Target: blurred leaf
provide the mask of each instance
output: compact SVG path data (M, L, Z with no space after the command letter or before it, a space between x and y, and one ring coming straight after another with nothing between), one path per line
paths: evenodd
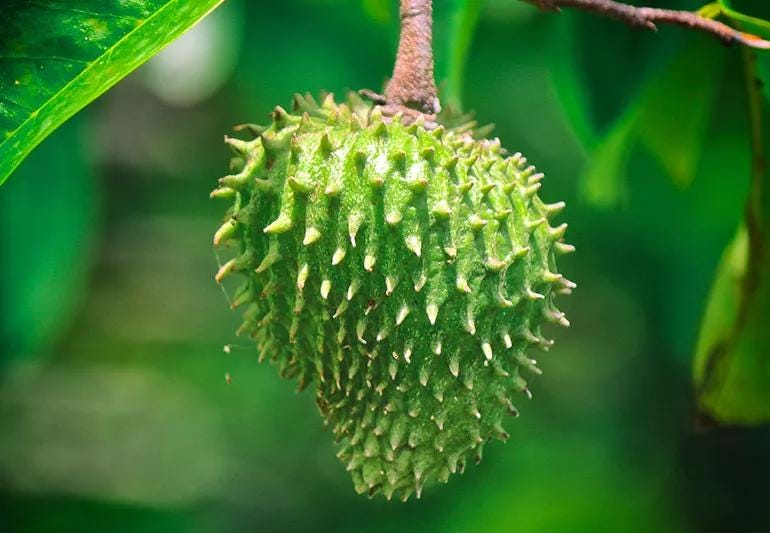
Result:
M36 145L67 119L152 56L218 5L223 0L139 0L128 2L117 0L93 0L86 2L60 0L43 3L14 0L0 8L0 69L4 73L0 80L0 185Z
M770 421L770 330L766 321L770 313L770 258L765 251L762 270L749 278L749 241L746 229L742 227L723 255L708 301L697 346L694 373L699 406L703 413L722 423L755 423Z
M447 63L443 75L439 72L438 81L447 81L442 97L445 106L458 110L462 109L463 82L465 78L465 67L475 31L484 2L484 0L454 0L451 7L449 32L447 42Z
M770 197L767 188L770 176L765 163L766 146L762 143L768 132L769 107L759 93L754 52L744 51L747 78L752 162L751 186L746 208L746 220L733 241L725 251L714 282L702 323L696 353L694 371L699 407L703 414L721 423L748 424L770 421L770 329L766 318L770 315Z
M638 104L634 104L617 122L591 155L586 169L579 183L580 191L584 198L593 205L597 207L609 208L614 206L624 197L625 183L625 168L630 155L635 135L635 128L640 112Z
M618 203L622 196L625 167L631 152L638 142L642 144L676 184L686 187L694 178L702 153L709 118L712 111L718 82L724 61L724 54L718 46L704 52L699 40L684 48L659 75L651 79L595 149L583 176L581 190L588 201L597 206L610 207Z
M646 86L661 75L661 71L682 48L682 39L671 40L679 34L662 32L651 39L647 33L630 31L627 26L612 20L575 11L566 10L561 16L573 19L571 40L562 52L568 60L574 62L579 78L585 86L586 112L590 118L596 134L606 134L628 106L630 101L642 94Z
M553 87L568 121L577 138L586 146L594 146L597 141L596 129L589 115L589 91L583 71L573 57L573 50L575 37L575 18L568 16L562 16L555 19L553 23L558 29L550 35L553 40L553 55L550 60L550 71L553 77Z
M309 92L316 95L321 91L328 91L340 95L351 88L370 88L379 91L383 86L383 81L392 71L398 36L396 15L391 24L375 23L366 15L360 2L329 2L329 0L310 2L245 2L248 28L237 76L237 88L240 92L237 106L238 112L233 114L233 123L257 120L243 117L263 116L277 104L287 102L293 92ZM258 35L259 45L253 42L254 35Z
M94 236L95 212L95 182L84 157L82 145L82 121L77 119L68 123L42 144L39 150L18 169L19 178L0 190L0 351L5 355L24 354L44 348L69 322L73 309L85 285Z
M735 21L748 24L750 27L750 31L756 31L761 35L770 35L770 6L765 2L757 2L750 0L719 0L718 2L721 9L724 14Z
M364 12L368 18L379 23L384 24L389 22L397 11L395 8L395 3L388 0L361 0L362 7Z
M687 186L693 181L702 153L709 119L712 111L724 60L723 48L714 46L705 55L701 46L696 44L687 48L676 58L662 77L651 84L643 98L643 112L639 115L638 130L641 141L678 186Z
M746 274L748 259L748 236L745 226L741 226L730 244L726 247L717 269L717 273L711 288L701 325L701 330L696 349L695 368L695 379L697 387L702 388L708 372L709 356L709 350L728 339L739 311L741 295L741 285Z
M770 38L770 4L763 1L761 7L757 2L720 0L719 5L723 13L734 21L740 24L740 28L756 34L766 38ZM770 51L756 51L759 78L766 81L762 85L762 92L766 99L770 100L770 64ZM751 13L750 16L744 13Z

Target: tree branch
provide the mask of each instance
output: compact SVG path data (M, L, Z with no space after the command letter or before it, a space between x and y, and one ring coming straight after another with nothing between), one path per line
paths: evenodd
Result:
M609 0L521 0L539 7L541 10L558 11L563 7L571 7L594 12L625 22L633 26L656 30L658 22L682 26L704 32L715 36L726 45L738 44L757 49L770 49L770 41L764 40L757 36L739 31L723 23L704 17L692 12L646 7L638 7Z
M393 75L386 88L385 93L386 108L393 112L401 111L411 115L416 112L431 115L440 112L440 107L434 77L434 66L432 46L432 0L401 0L400 9L401 30L398 51Z

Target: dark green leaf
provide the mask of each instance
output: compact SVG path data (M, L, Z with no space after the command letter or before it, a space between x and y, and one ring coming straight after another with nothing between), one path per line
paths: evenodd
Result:
M770 313L770 196L767 191L769 174L764 160L767 151L762 139L767 138L770 114L757 86L757 72L754 52L745 51L744 60L747 77L750 140L752 159L750 189L746 205L745 221L734 240L725 251L713 285L702 324L696 352L694 372L699 408L707 416L721 423L742 424L754 424L770 421L770 330L767 319Z
M662 77L650 86L644 96L643 109L637 125L640 140L677 185L688 186L694 177L701 157L709 120L713 107L724 58L723 48L715 46L704 53L701 46L694 45L685 49Z
M590 157L590 161L586 168L579 184L581 194L588 202L597 207L609 208L617 205L624 195L625 187L625 168L632 149L636 123L640 114L639 106L633 106L622 116L596 148Z
M583 176L581 188L586 198L595 205L609 207L617 203L622 196L625 167L632 149L639 142L657 160L670 178L680 186L685 186L692 181L701 157L708 119L713 108L717 85L717 76L721 72L724 58L721 48L715 46L704 51L700 41L693 41L690 45L683 49L657 77L652 78L611 129L604 139L597 145Z
M564 113L577 139L585 146L594 146L597 142L597 129L590 115L590 93L593 89L586 80L585 72L574 58L574 49L576 37L576 23L574 17L568 16L562 16L554 19L553 23L557 30L550 35L553 53L549 61L549 68L554 81L553 86Z
M462 109L462 88L465 75L465 68L474 33L484 1L480 0L454 0L450 14L449 31L447 42L446 84L442 97L445 105L457 110Z
M699 407L704 414L722 423L746 424L770 421L770 329L766 320L770 313L770 257L766 252L763 260L757 260L765 266L749 276L752 253L746 229L742 227L723 255L710 295L702 323L696 353L694 373Z
M40 2L13 0L0 8L0 70L3 74L0 78L0 185L35 146L62 123L137 67L220 4L222 0L91 0L87 1L59 0Z

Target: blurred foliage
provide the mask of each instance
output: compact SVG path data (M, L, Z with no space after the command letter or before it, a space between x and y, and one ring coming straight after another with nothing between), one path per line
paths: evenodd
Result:
M770 330L767 326L767 317L770 312L770 253L768 249L770 234L770 196L767 191L768 175L766 164L768 124L768 101L763 104L757 83L753 56L746 54L749 102L754 160L752 167L752 185L746 207L745 225L740 228L734 242L726 249L714 283L702 325L695 362L695 377L700 407L705 414L721 422L744 423L767 422L770 418Z
M770 306L770 195L767 190L770 179L767 169L767 159L770 148L766 143L770 129L770 94L763 90L770 78L761 78L767 73L765 67L770 59L766 55L743 51L749 125L747 129L752 161L749 177L751 182L743 221L733 241L725 250L712 287L701 328L696 353L694 371L699 408L703 416L721 423L747 424L770 421L770 330L767 323ZM744 2L727 3L723 1L718 4L723 13L741 27L764 37L770 37L770 23L755 16L736 11L733 6L750 7ZM770 9L759 10L762 16L770 16Z
M217 265L210 243L221 209L207 194L227 168L228 151L220 140L233 124L259 121L277 104L288 105L292 92L381 87L392 66L397 36L396 0L290 0L278 3L231 1L153 62L135 73L43 143L0 191L0 357L0 531L244 531L618 531L767 531L770 527L770 431L769 427L692 429L697 406L691 386L692 348L727 332L742 288L733 281L743 268L740 239L735 254L723 254L743 219L752 176L744 67L740 49L723 49L711 38L668 27L653 35L583 13L544 14L513 0L487 0L480 10L464 67L463 108L476 110L479 123L495 122L504 147L521 152L546 173L544 200L567 200L571 240L579 248L563 268L580 285L566 310L574 320L569 332L551 331L557 345L538 359L546 374L533 382L534 401L523 406L521 418L508 424L510 443L487 447L484 462L445 486L428 487L419 502L393 503L356 497L307 393L298 395L267 366L257 365L255 347L231 335L240 321L211 277ZM603 210L587 200L585 176L605 150L620 179L603 172L618 194ZM769 371L742 358L766 341L766 299L756 298L751 332L733 351L758 384ZM452 27L453 0L436 0L438 72L449 72ZM196 55L219 73L200 92L185 91ZM730 2L738 12L764 17L765 1ZM670 0L660 6L695 9L694 2ZM750 389L732 380L728 398ZM723 255L725 259L710 297L708 288ZM612 141L624 119L629 131Z
M702 325L696 358L695 374L700 406L705 414L721 422L748 424L770 420L770 330L767 319L770 308L770 271L767 252L761 259L761 266L754 266L746 228L741 228L735 240L726 250L714 283Z
M61 332L66 317L76 312L77 301L81 300L85 290L96 230L97 185L92 168L87 164L84 142L84 120L80 119L67 124L57 138L43 145L17 173L19 179L7 185L0 196L0 322L0 343L11 353L38 353L48 348L50 340ZM0 366L9 363L5 357Z
M476 26L484 4L483 0L454 0L448 3L450 5L444 9L439 5L438 14L448 18L448 30L442 39L440 29L437 33L440 42L445 43L445 58L443 53L437 53L436 77L443 82L442 93L442 106L462 111L462 96L469 52ZM436 26L440 28L440 18Z
M643 87L597 145L584 173L581 187L587 200L598 207L615 207L625 196L627 167L631 150L640 143L661 166L663 171L679 186L688 186L694 178L703 152L707 123L714 107L714 100L719 86L724 54L721 48L704 46L701 36L686 36L687 43L680 46L677 54L646 81Z

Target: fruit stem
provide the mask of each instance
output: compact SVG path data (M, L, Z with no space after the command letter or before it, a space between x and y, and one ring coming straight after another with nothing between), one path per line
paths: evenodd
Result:
M398 50L393 75L385 90L385 106L387 111L392 112L401 111L408 115L419 113L433 116L441 110L434 78L434 63L432 45L432 0L400 0L400 20L401 24Z

